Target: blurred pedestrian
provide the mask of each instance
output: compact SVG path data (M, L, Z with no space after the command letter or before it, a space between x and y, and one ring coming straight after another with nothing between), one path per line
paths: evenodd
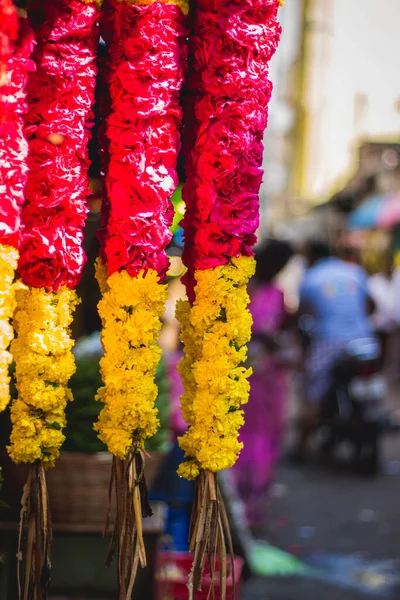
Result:
M306 248L306 255L309 266L304 276L300 290L299 323L303 319L307 324L306 334L308 341L304 365L306 401L300 423L299 437L297 441L295 456L299 461L303 459L309 437L317 425L320 406L331 385L331 369L351 341L374 337L369 315L375 306L369 295L367 276L364 270L359 266L332 256L328 245L321 242L310 242Z
M361 265L361 256L360 251L358 248L351 246L344 246L338 250L338 256L344 261L353 264L357 265Z
M380 342L381 348L381 357L382 366L386 364L388 346L390 339L395 331L396 324L393 312L393 283L391 275L391 266L388 260L385 267L385 260L383 257L381 263L383 267L380 271L370 276L368 280L368 289L370 296L374 302L375 308L371 315L371 322L374 330Z
M391 313L393 318L394 328L393 334L391 337L389 351L389 375L391 383L398 386L400 382L400 266L397 266L394 270L392 277L391 295L392 303L392 309Z
M241 430L240 437L244 447L232 473L239 494L246 508L246 516L249 526L256 528L262 524L266 506L266 493L271 482L279 455L284 431L286 385L285 374L279 361L277 337L285 321L286 313L283 293L273 281L294 253L287 243L270 239L256 254L257 265L255 277L250 288L250 308L253 319L253 337L249 347L249 362L254 372L250 379L251 389L249 403L244 407L245 423Z

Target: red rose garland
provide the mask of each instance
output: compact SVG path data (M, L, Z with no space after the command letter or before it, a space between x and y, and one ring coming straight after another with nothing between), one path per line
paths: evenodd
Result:
M26 133L29 143L29 156L28 163L30 171L26 193L27 204L23 214L24 228L19 269L24 284L57 292L63 285L73 289L79 281L84 262L84 256L82 247L83 229L87 212L88 181L86 173L88 168L87 144L90 133L85 126L87 119L92 117L91 108L93 103L96 68L95 63L99 36L97 24L99 13L95 2L87 3L82 0L59 0L52 2L33 0L30 6L30 16L37 40L35 58L38 62L38 70L30 80L28 89L30 109L26 123Z
M3 121L3 112L6 108L5 99L3 95L2 87L7 83L8 77L7 73L8 69L7 64L12 55L14 43L17 38L18 28L18 18L16 8L12 0L0 0L0 121Z
M10 400L9 387L9 368L12 358L8 348L13 336L13 331L10 323L15 307L15 287L13 283L18 259L18 243L22 205L24 201L23 194L27 176L26 159L28 148L23 131L23 116L26 111L26 97L25 90L28 70L32 64L29 59L33 46L33 37L25 18L20 18L19 34L13 50L10 43L16 33L16 15L12 12L7 14L12 23L1 23L2 29L0 36L1 60L7 59L6 69L0 84L1 103L3 112L0 122L0 184L1 192L0 215L0 385L0 411L5 409ZM4 2L0 10L0 20L4 20ZM6 39L6 31L10 37Z
M87 211L88 177L87 141L90 134L88 128L94 96L99 29L98 25L99 11L96 3L77 0L32 0L29 4L29 20L35 35L36 45L33 56L37 68L28 81L28 112L25 122L25 134L29 144L28 166L29 172L22 215L22 230L18 271L24 285L17 293L17 308L14 318L14 325L18 335L11 346L15 361L18 397L11 406L12 431L8 450L13 462L33 463L25 490L22 513L24 521L41 533L35 540L28 536L27 556L31 556L32 562L25 565L30 588L40 588L45 597L50 561L51 531L43 466L53 466L64 439L65 407L72 394L66 385L75 368L69 331L73 310L78 300L74 288L80 278L84 262L82 246L83 230Z
M186 455L178 473L189 479L197 479L197 499L192 522L191 547L195 552L189 586L191 599L201 583L201 573L207 553L213 554L217 549L221 558L225 556L224 540L226 523L215 475L219 470L233 467L241 448L237 433L244 420L240 406L248 400L250 370L241 366L246 359L246 345L251 335L251 317L247 307L249 300L245 286L254 271L253 247L256 241L255 233L259 222L258 194L262 176L263 133L267 123L268 107L272 86L268 78L269 62L276 49L280 35L280 27L276 19L280 0L198 0L191 43L193 67L188 84L188 101L194 116L194 125L188 135L187 181L183 191L187 209L183 224L185 235L184 262L188 269L184 278L190 302L178 304L177 313L182 325L182 339L185 345L185 356L179 367L185 391L181 399L183 414L190 427L179 442ZM221 586L226 586L224 566L221 570Z
M109 275L124 268L135 278L143 268L154 269L163 278L168 267L165 249L171 238L170 227L173 215L173 208L170 199L177 185L175 166L180 145L180 133L181 110L179 100L185 57L183 14L178 2L143 2L117 1L105 6L104 25L104 37L109 44L108 81L112 104L112 114L108 117L107 135L109 142L109 157L107 177L107 189L110 207L105 246L105 256Z
M118 539L118 583L120 600L130 598L137 565L146 565L142 533L141 518L150 514L143 473L145 439L155 434L158 426L157 412L154 405L157 394L154 378L161 351L156 345L166 298L165 286L160 285L168 266L166 247L171 238L170 227L173 216L171 197L177 185L176 164L180 146L181 111L179 101L186 56L185 15L188 7L185 1L180 2L109 0L104 7L102 35L109 51L105 74L111 103L107 110L107 147L103 144L105 163L107 202L103 213L102 250L97 275L103 296L98 306L103 325L102 340L104 351L101 366L104 387L99 390L98 398L105 404L95 428L114 456L112 480L115 485L118 504L113 540Z

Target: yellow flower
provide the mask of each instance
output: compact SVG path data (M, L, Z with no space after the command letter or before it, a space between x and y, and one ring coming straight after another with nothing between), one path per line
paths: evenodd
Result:
M188 460L181 463L178 469L178 475L188 480L195 480L200 473L200 469L197 462L193 460Z
M58 456L64 437L62 430L65 426L65 411L66 403L73 398L71 392L66 386L69 379L75 370L74 359L71 350L73 343L70 337L68 328L72 320L73 311L79 300L75 292L65 288L56 293L48 293L44 289L20 287L16 290L17 308L14 317L14 323L18 336L12 343L11 347L16 365L16 378L18 397L11 405L11 419L13 426L8 451L13 461L30 463L40 459L45 466L53 466Z
M181 398L181 405L184 418L190 426L186 433L179 438L179 443L185 454L185 458L177 473L188 479L194 479L203 468L215 472L233 466L242 447L238 440L239 429L243 423L243 413L239 408L248 401L250 387L248 379L252 371L240 365L247 359L247 345L251 336L251 315L247 307L249 303L247 284L255 269L255 259L242 256L223 266L196 272L195 300L192 306L187 302L178 302L176 314L182 325L181 338L185 347L185 355L178 367L184 387L184 393Z
M75 363L74 358L71 352L66 352L57 356L49 355L43 355L28 353L21 353L18 347L17 354L20 369L24 371L27 377L32 379L38 377L46 381L57 381L61 384L66 384L75 371ZM14 342L13 349L17 349L17 344Z
M10 400L9 384L10 382L9 371L9 367L12 361L12 356L8 349L13 337L13 330L10 321L12 319L16 304L15 297L16 287L14 283L15 270L17 266L18 258L18 253L13 247L0 244L0 412L6 408Z
M149 270L139 274L138 278L133 278L125 271L115 273L106 280L99 282L104 295L99 303L99 312L103 326L101 337L104 350L104 355L100 364L104 386L98 390L97 399L105 404L94 427L99 437L107 446L110 452L123 461L134 447L142 447L145 439L155 434L159 425L155 403L157 395L157 388L154 382L156 369L162 352L157 343L167 293L166 286L160 284L157 272ZM103 277L102 272L97 268L97 277Z

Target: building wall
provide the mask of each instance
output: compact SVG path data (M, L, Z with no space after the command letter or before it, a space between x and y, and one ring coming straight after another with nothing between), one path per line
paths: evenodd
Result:
M264 170L264 177L260 195L261 217L260 232L261 236L271 229L274 222L282 220L288 214L290 201L288 191L290 179L293 146L291 142L292 133L295 127L298 97L295 91L298 87L302 34L303 10L304 0L287 0L280 10L280 21L282 25L282 35L280 44L276 53L271 62L270 75L274 87L269 109L269 121L264 140L265 151L263 164Z
M303 138L298 159L302 166L295 176L293 187L298 196L314 202L322 200L349 175L354 165L357 147L362 139L398 139L400 135L400 54L398 47L400 16L400 0L315 0L310 0L307 21L305 92L303 100L304 116Z

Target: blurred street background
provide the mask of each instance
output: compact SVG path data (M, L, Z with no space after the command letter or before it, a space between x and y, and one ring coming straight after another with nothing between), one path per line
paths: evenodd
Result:
M249 350L252 390L242 434L245 449L232 472L221 477L235 541L235 553L244 559L244 583L240 600L360 600L370 598L400 599L400 59L399 44L400 0L287 0L281 10L282 41L270 67L274 89L266 135L256 278L250 286L253 338ZM96 130L90 149L93 196L84 239L88 260L78 292L82 298L74 324L77 371L70 384L76 400L68 406L66 440L61 457L49 481L55 536L51 600L77 600L115 598L115 573L103 570L108 543L100 538L107 498L110 461L91 426L101 408L94 398L101 383L99 368L101 326L96 307L100 294L94 279L94 262L100 248L96 237L102 204ZM176 439L186 429L179 410L181 385L175 368L182 354L174 303L184 295L181 263L184 165L179 164L181 184L174 194L174 237L170 249L169 296L161 338L163 358L157 374L161 429L148 446L147 477L157 518L145 533L150 567L138 579L137 600L180 600L170 588L186 574L174 552L185 555L194 487L174 474L182 457ZM1 599L14 600L15 528L10 527L0 549L4 554ZM18 520L21 480L4 466L4 495L14 512L1 520ZM8 415L0 417L1 445L8 443ZM345 358L358 372L341 375L334 370ZM168 560L162 569L159 560L161 547Z
M394 0L382 0L379 6L371 0L306 0L299 2L287 1L281 12L283 29L282 45L273 62L272 75L274 91L266 140L264 185L262 189L263 211L262 230L296 242L314 236L354 249L371 275L383 270L384 256L394 261L400 244L397 225L400 209L400 195L392 204L397 215L388 227L381 227L373 208L383 196L396 196L400 190L400 87L396 24L400 16L400 4ZM399 597L399 513L397 499L400 492L400 439L395 436L385 440L382 472L374 480L365 480L348 473L327 470L317 463L300 469L281 460L261 536L270 543L311 563L319 561L325 573L320 577L291 575L252 580L246 587L246 599L297 600L309 599L346 600L380 596L395 599ZM400 408L399 386L394 384L386 401L394 411ZM287 299L295 288L289 275L287 279ZM394 369L398 371L400 366L396 359ZM393 301L400 303L400 292Z
M398 545L400 532L398 498L400 491L400 438L392 438L386 441L384 451L384 468L378 477L372 482L348 473L328 471L315 463L301 470L282 462L278 470L276 480L271 491L271 499L262 529L261 537L276 548L284 551L316 569L315 573L306 572L283 557L277 557L272 552L270 577L253 577L245 587L244 600L306 600L323 598L327 600L360 600L370 598L384 598L398 600L400 592L400 555ZM398 390L393 389L392 400L398 406Z

